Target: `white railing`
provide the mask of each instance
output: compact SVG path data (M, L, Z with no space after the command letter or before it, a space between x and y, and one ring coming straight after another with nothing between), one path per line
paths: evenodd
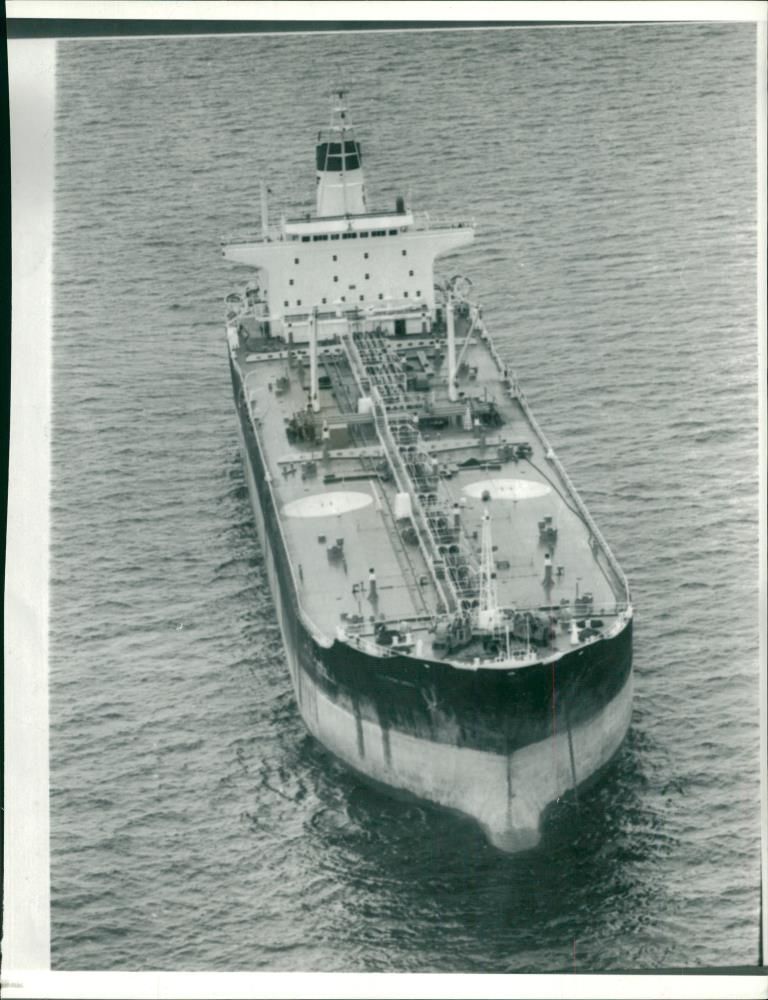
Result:
M411 494L412 507L418 512L423 524L428 524L414 491L409 490L410 478L390 428L385 405L377 386L373 385L365 375L365 366L350 333L342 336L342 343L346 348L351 369L361 395L368 395L372 399L374 423L392 471L398 492ZM447 610L450 605L446 593L437 575L430 549L424 538L420 525L414 522L418 544L440 600ZM458 607L459 603L451 582L447 580L451 589L454 606ZM363 379L369 382L369 389L363 386Z
M223 246L230 245L253 244L259 244L283 241L284 237L281 227L270 227L266 232L259 230L245 230L235 233L222 235L219 243Z
M622 587L628 604L631 600L630 588L626 577L618 562L577 491L570 477L561 463L534 415L522 389L516 377L511 380L514 394L544 448L547 458L558 472L566 487L580 514L603 551L610 566Z
M428 519L416 492L412 487L411 479L391 430L383 401L377 387L372 385L371 393L374 403L374 418L380 435L383 439L388 457L394 473L399 470L399 475L395 474L399 492L405 492L410 495L412 509L417 513L419 521L430 534ZM460 603L458 595L448 572L445 579L450 591L451 602L446 599L447 595L434 565L434 553L424 539L419 524L414 523L422 554L429 569L438 594L444 607L449 610L452 602L454 609L458 610ZM377 410L380 411L380 424L377 418Z
M265 476L264 480L267 486L274 510L280 538L288 565L298 609L306 627L317 643L325 648L329 647L333 641L323 634L313 622L303 605L301 601L299 585L282 523L278 511L278 506L266 457L262 447L258 431L251 408L249 399L245 396L246 382L242 370L233 357L233 364L238 374L242 386L249 418L264 470ZM267 523L265 518L265 535L267 528Z
M475 218L459 217L449 218L432 216L429 212L425 212L414 213L414 228L420 230L433 229L475 229Z
M334 221L328 218L311 218L298 220L286 220L286 225L304 225L310 227L305 230L289 232L280 227L270 226L266 231L262 230L247 229L221 236L220 241L222 246L256 244L301 240L301 236L310 236L316 233L311 227L312 223L328 223ZM411 213L413 221L411 226L406 214L401 225L421 231L428 230L475 229L475 218L461 217L448 218L431 216L429 212ZM381 213L366 213L365 219L354 217L356 225L352 231L358 232L362 222L371 222L367 230L375 229L379 225L389 228L396 223L400 223L401 219L391 211ZM348 217L338 217L343 220Z

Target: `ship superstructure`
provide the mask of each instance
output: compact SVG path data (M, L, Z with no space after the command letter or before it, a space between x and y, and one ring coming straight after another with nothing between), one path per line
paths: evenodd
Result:
M413 213L399 197L392 212L371 212L367 206L361 151L339 91L328 132L317 141L317 213L269 228L264 210L262 233L225 238L224 255L256 270L251 285L227 298L227 338L247 476L299 708L309 730L342 760L380 783L475 816L495 844L509 851L534 844L544 807L609 760L626 734L631 710L631 603L623 573L534 417L516 378L500 356L464 278L434 279L434 260L471 242L475 228L470 220L435 220Z

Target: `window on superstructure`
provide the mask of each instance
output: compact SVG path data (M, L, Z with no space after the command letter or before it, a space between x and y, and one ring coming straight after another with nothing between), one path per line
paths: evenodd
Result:
M341 297L341 301L344 302L346 302L346 297L342 295Z
M368 252L364 252L364 259L368 259L369 258L369 254Z
M369 273L365 273L364 277L366 278L364 279L370 279L370 277Z
M289 302L290 301L286 300L284 302L284 307L287 308L289 307Z
M338 276L333 276L333 280L334 282L338 282Z
M403 256L406 256L407 254L407 250L405 249L404 248L401 252Z
M333 240L337 240L340 238L340 234L331 234L330 239Z
M414 272L413 270L409 270L409 276L414 276Z
M309 235L301 236L302 242L309 242L311 238Z
M360 238L368 238L369 234L368 232L360 232L359 235Z
M409 294L407 290L405 290L404 293L404 297L409 297Z
M300 299L297 299L296 304L297 306L301 306L302 302Z
M342 239L348 239L357 238L357 233L351 232L350 233L346 233L342 234Z
M364 294L360 294L359 299L360 302L364 301Z
M379 293L378 295L378 299L381 300L383 299L383 293Z
M294 264L298 265L299 263L299 258L294 258Z
M326 304L327 302L327 301L326 297L323 297L322 300L322 304Z
M292 286L294 285L294 279L289 279L289 285Z
M415 294L416 294L416 297L421 297L421 293L420 290L417 290Z
M335 253L332 257L333 261L337 261L339 259Z
M384 230L376 230L371 232L371 236L374 237L381 237L386 236L386 231Z
M397 235L398 231L397 229L391 229L387 231L389 235Z

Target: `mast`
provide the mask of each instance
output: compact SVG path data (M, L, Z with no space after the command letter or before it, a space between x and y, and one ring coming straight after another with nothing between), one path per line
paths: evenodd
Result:
M455 326L452 286L449 282L446 287L446 318L447 342L448 388L449 400L455 402L458 398L456 379L456 359Z
M316 149L317 185L317 217L363 215L367 210L360 143L355 140L353 130L348 118L344 99L345 91L339 87L330 95L337 100L331 111L331 120L326 137L319 135Z
M318 364L318 346L317 342L318 330L318 309L315 305L312 310L309 327L310 380L310 402L312 411L317 413L320 409L318 390L318 372L317 368Z
M484 629L493 629L498 625L500 616L499 611L497 586L494 560L490 511L486 507L482 520L481 547L481 561L479 603L477 618L479 628Z
M262 179L260 182L260 197L261 219L262 239L266 240L268 237L269 226L268 219L268 209L267 188L265 183Z

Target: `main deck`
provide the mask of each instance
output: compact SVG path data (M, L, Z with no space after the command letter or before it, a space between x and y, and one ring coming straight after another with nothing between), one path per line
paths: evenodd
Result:
M529 663L621 629L627 612L628 594L622 572L536 422L516 380L511 376L475 313L460 305L456 312L456 388L449 394L446 376L447 343L444 317L423 334L385 334L369 316L350 317L347 334L317 344L315 375L309 348L269 337L268 325L244 313L228 320L229 349L247 401L247 411L261 447L292 568L300 608L317 634L343 638L381 653L400 651L469 665L488 662ZM488 604L490 590L497 614L478 630L478 611ZM310 396L313 383L317 393L314 413Z

